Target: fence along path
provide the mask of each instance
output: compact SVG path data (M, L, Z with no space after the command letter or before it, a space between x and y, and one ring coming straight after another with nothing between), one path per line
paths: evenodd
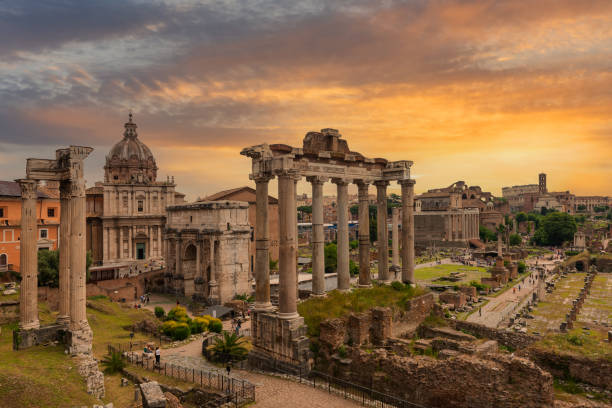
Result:
M108 353L119 352L123 358L130 363L148 370L156 372L163 375L187 382L191 382L204 388L212 389L223 392L227 395L227 402L231 402L236 406L241 406L245 404L255 402L255 386L246 380L234 378L228 376L218 371L205 370L183 367L173 364L163 363L158 366L155 363L154 357L150 358L128 350L124 350L122 346L116 346L108 345Z

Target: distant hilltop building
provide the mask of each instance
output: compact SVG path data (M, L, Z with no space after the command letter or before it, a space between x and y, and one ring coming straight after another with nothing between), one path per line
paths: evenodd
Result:
M157 181L158 168L151 150L138 138L137 127L130 113L128 122L124 126L123 138L113 146L107 155L104 170L104 182L98 182L95 186L87 190L87 249L92 252L94 265L142 262L164 259L163 235L166 222L166 207L184 202L184 195L175 191L174 178L169 178L165 181Z
M502 188L502 196L509 202L511 212L521 212L540 211L544 208L572 214L576 211L576 196L567 191L555 192L548 192L547 185L547 177L545 173L540 173L538 177L538 184L520 185Z
M469 186L463 181L458 181L447 187L429 190L415 198L415 238L418 246L427 246L433 243L445 242L450 243L454 242L463 245L471 240L479 240L479 225L492 229L504 221L504 215L510 212L506 201L495 198L490 192L483 192L479 186Z

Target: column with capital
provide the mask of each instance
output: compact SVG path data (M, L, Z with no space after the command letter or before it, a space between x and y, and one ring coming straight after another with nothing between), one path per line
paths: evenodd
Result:
M255 309L260 310L272 309L272 305L270 301L270 284L269 267L270 263L269 246L269 235L268 192L269 182L272 178L272 176L253 177L256 184L256 210L255 241L256 250L255 259L255 280L256 284L255 293Z
M279 259L279 317L283 319L291 319L299 316L297 312L297 277L296 254L297 250L296 235L296 205L295 182L296 174L291 171L282 171L278 177L279 217L280 242L279 247L280 254Z
M377 226L378 248L378 278L382 283L390 283L388 263L388 237L387 214L387 187L390 183L387 181L379 180L374 183L377 189Z
M216 278L216 267L215 244L215 237L212 235L210 235L209 243L210 247L209 251L210 253L210 280L208 284L209 286L209 297L211 301L216 302L218 295L218 284Z
M364 182L358 182L358 214L359 228L358 232L359 254L359 276L358 287L371 287L370 264L370 257L369 216L369 199L368 192L369 184Z
M37 272L37 226L36 207L37 193L37 182L34 180L22 179L17 181L21 189L22 204L21 213L20 254L20 269L22 278L20 292L20 304L19 309L20 315L19 326L20 330L38 329L40 326L38 316L38 292L37 285L38 281Z
M60 239L59 262L59 314L56 322L69 326L70 320L70 293L71 291L70 262L71 230L70 225L72 220L71 211L71 183L63 180L60 184ZM104 259L109 259L107 254L108 248L107 242L108 236L108 231L105 235L105 249Z
M89 330L86 314L86 246L85 233L86 221L85 212L86 208L85 183L81 173L78 177L74 178L71 183L72 190L71 208L70 261L71 285L70 290L71 294L70 301L70 326L71 330ZM82 167L82 161L80 163Z
M345 291L350 289L349 254L348 214L348 182L342 179L334 179L333 181L337 186L337 237L337 272L338 290Z
M400 181L402 200L402 249L401 253L402 261L402 281L405 283L415 284L414 269L414 216L413 211L414 187L415 181L411 179Z
M325 277L324 254L324 232L323 201L323 185L326 179L316 176L306 178L312 185L312 234L311 238L312 248L312 291L313 295L323 295L325 292Z

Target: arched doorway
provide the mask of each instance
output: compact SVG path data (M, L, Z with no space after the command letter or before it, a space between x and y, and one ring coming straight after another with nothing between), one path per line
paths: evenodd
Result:
M7 255L5 254L0 254L0 267L6 267L7 265Z

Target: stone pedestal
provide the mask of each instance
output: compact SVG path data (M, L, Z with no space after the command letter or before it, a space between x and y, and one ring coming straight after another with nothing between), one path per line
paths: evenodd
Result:
M291 319L281 318L276 311L253 311L251 325L251 333L253 341L253 348L249 354L249 365L264 370L274 370L281 366L283 370L303 374L309 371L312 365L312 359L309 347L310 343L306 335L307 328L304 323L304 319L300 316Z

